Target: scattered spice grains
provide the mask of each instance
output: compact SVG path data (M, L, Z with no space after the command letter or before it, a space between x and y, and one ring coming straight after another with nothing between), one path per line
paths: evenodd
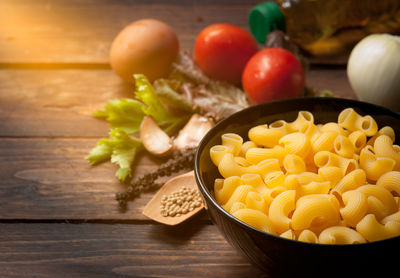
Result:
M200 207L202 203L202 200L200 196L200 192L196 189L193 188L191 189L187 187L182 187L181 189L169 195L162 195L160 210L161 208L161 215L165 217L171 216L172 217L178 217L182 215L192 211L196 208Z

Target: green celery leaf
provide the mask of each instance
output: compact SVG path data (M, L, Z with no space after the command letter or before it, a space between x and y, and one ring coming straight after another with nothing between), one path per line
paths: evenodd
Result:
M153 86L156 93L163 103L166 103L170 108L187 113L194 113L194 108L190 102L181 94L177 92L178 88L182 85L178 81L171 79L158 79L154 81Z
M99 163L103 162L111 158L114 146L114 142L106 138L102 138L97 144L89 153L85 158L89 161L91 165L95 165Z
M143 74L134 74L136 89L135 94L136 98L142 101L146 106L143 107L143 110L146 115L152 116L155 121L161 126L168 125L164 130L168 131L176 127L181 125L187 121L189 117L176 117L171 114L160 99L155 92L153 87L147 79Z
M142 120L145 115L143 111L144 105L140 102L136 100L124 98L119 100L111 100L105 105L103 109L96 111L93 115L99 118L103 118L108 121L109 125L113 128L117 128L121 129L127 133L131 134L139 131Z
M110 133L110 138L114 143L114 147L111 156L111 162L117 164L120 168L116 174L117 178L123 182L132 176L131 167L137 153L137 152L141 150L143 146L140 140L134 137L129 136L128 134L121 129L113 129Z
M122 182L126 181L126 180L132 176L131 169L132 168L128 168L126 167L124 168L119 168L116 173L117 174L115 174L118 179Z
M135 99L126 98L118 100L110 100L104 107L93 114L96 117L101 118L106 120L112 128L108 138L101 139L85 158L93 165L105 161L109 159L120 167L116 173L117 178L123 183L132 177L132 166L137 152L144 149L140 139L129 136L139 131L142 120L145 115L149 115L167 132L184 124L189 118L192 112L187 111L186 115L177 117L170 113L164 104L166 100L157 95L152 86L143 74L135 75L136 84ZM173 100L179 105L183 104L181 99L177 98ZM172 89L167 94L167 98L173 94ZM185 110L190 110L186 106Z

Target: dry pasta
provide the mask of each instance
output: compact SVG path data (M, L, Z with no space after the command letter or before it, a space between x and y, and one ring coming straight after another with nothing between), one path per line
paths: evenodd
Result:
M248 133L249 139L256 144L260 146L267 147L272 147L278 144L280 138L289 133L289 128L286 122L282 121L278 121L273 123L268 127L268 125L261 125L251 128Z
M260 175L259 174L251 173L247 173L245 174L244 174L240 177L242 185L243 184L250 185L254 187L256 191L262 194L265 194L269 189L265 184Z
M298 237L298 240L304 242L314 243L318 243L318 238L316 234L312 231L306 229L302 231L301 232Z
M346 136L348 135L348 131L344 131L346 130L337 123L335 122L331 122L324 124L320 129L321 132L327 132L329 131L334 132L338 134Z
M367 197L368 201L368 213L373 213L379 220L397 211L398 209L396 202L392 194L386 189L377 185L367 184L369 185L363 185L356 189L358 191L362 193Z
M400 210L392 214L387 216L381 220L381 223L384 224L388 223L389 221L393 221L400 222Z
M321 232L318 239L319 243L330 244L351 244L362 243L366 242L365 238L359 233L353 229L347 227L341 226L333 226L326 229Z
M274 171L270 172L265 176L264 181L267 187L270 188L275 188L282 185L284 183L285 177L284 173L281 171Z
M293 231L289 229L289 230L286 231L280 234L280 238L281 237L289 239L295 240L295 235Z
M352 143L356 153L360 153L358 152L366 145L367 141L367 137L364 132L357 130L351 133L350 133L348 137L349 139Z
M237 211L241 209L247 208L246 204L242 203L244 202L236 201L238 202L234 202L231 207L229 211L230 214L232 214Z
M344 175L351 172L356 169L358 168L358 164L357 160L349 158L342 157L338 155L335 153L327 151L320 151L314 155L314 160L316 167L335 166L341 168Z
M367 196L361 192L355 190L351 190L346 192L341 195L344 206L339 209L342 218L347 225L351 227L355 227L360 220L365 216L368 210L368 205Z
M355 152L355 148L353 144L349 138L345 136L341 135L337 135L333 143L333 147L336 153L337 154L343 157L350 158L354 157Z
M304 161L300 156L293 154L288 154L284 157L283 162L283 166L286 171L286 173L291 174L296 174L307 171L306 170L306 165Z
M247 141L242 144L241 149L240 155L243 157L245 157L246 152L251 148L254 148L258 146L252 141Z
M391 192L393 192L398 196L400 196L400 172L398 171L390 171L380 176L376 183L378 186L382 186L383 187Z
M385 239L396 236L400 234L400 223L396 221L389 221L384 224L378 222L374 214L368 214L357 224L356 229L367 241L376 241Z
M303 125L299 131L300 132L307 136L306 137L310 139L310 143L311 142L317 138L319 135L320 137L321 132L317 125L313 124L312 122L308 122Z
M297 190L299 197L300 195L302 196L310 194L325 194L329 193L330 187L330 183L331 182L327 181L320 182L313 181L309 183L298 187Z
M247 208L241 209L240 209L231 214L240 220L260 230L274 234L275 232L273 228L273 226L269 218L263 213L257 210Z
M295 131L299 131L306 125L310 123L313 124L314 122L314 118L313 114L308 111L300 111L297 116L296 120L291 123L289 123L291 130Z
M340 180L332 190L335 194L339 194L340 195L349 190L352 190L357 188L365 184L366 184L366 175L364 170L360 169L356 169L345 176Z
M231 196L238 186L243 184L241 179L237 176L232 176L225 179L216 179L214 185L214 189L215 197L218 203L221 204L225 204Z
M323 228L338 224L340 219L339 211L338 211L336 206L333 204L329 198L314 196L312 197L308 196L301 197L297 200L295 209L292 216L291 221L291 225L292 229L297 230L302 230L306 229L313 230L322 230Z
M395 147L394 147L392 139L388 136L383 134L377 137L374 143L374 150L377 156L381 157L385 157L394 159L396 163L395 162L394 170L400 170L400 153L396 151Z
M305 158L310 148L310 144L309 140L306 135L300 132L295 132L286 135L281 138L280 137L279 144L280 144L284 146L285 155L286 154L292 154Z
M331 131L327 131L320 134L311 140L311 147L314 154L320 151L330 151L332 150L334 145L334 141L338 135L336 132Z
M338 167L334 166L325 166L327 167L322 167L318 169L318 175L322 177L325 180L330 182L331 187L333 187L343 178L343 174L342 170Z
M387 135L394 143L395 139L395 133L392 127L388 126L384 126L379 130L378 131L375 135L370 138L367 143L368 144L373 146L375 141L378 136L383 135Z
M263 160L256 165L258 172L264 179L270 172L275 171L281 171L281 166L280 168L279 160L275 158L270 158Z
M352 108L347 108L339 113L337 122L315 123L313 114L307 111L300 111L293 123L280 120L256 126L249 130L247 142L236 133L227 133L222 135L220 144L210 148L210 159L217 168L222 177L214 181L214 192L216 201L227 211L241 221L257 229L292 240L325 244L357 244L384 239L400 235L400 147L394 144L395 132L390 126L385 126L378 130L378 125L371 115L361 115Z
M245 202L247 208L258 210L264 213L266 212L266 208L267 204L261 194L257 192L249 192L246 197Z
M249 192L255 191L253 187L249 185L240 185L235 189L233 193L228 200L223 206L223 207L226 211L230 211L230 210L232 206L235 202L240 202L244 203Z
M377 181L379 177L388 172L392 171L396 163L394 159L387 157L380 157L376 155L374 150L372 146L368 145L361 150L359 159L361 168L365 170L367 178L373 181Z
M283 159L286 153L285 152L283 147L278 145L272 148L258 148L260 147L255 148L251 148L247 151L245 156L248 161L252 164L257 164L263 160L273 158L278 159L279 163L282 164Z
M227 146L231 153L236 156L240 153L243 142L243 138L238 135L233 133L226 133L221 136L222 144L223 146Z
M293 190L288 190L279 194L272 202L269 209L269 216L271 220L274 225L275 229L278 233L282 233L288 230L290 225L290 220L289 215L295 208L295 198L296 192Z
M226 153L222 158L218 165L218 167L219 171L224 178L237 175L242 175L246 173L258 173L258 171L255 165L251 165L246 167L241 165L236 162L232 153Z

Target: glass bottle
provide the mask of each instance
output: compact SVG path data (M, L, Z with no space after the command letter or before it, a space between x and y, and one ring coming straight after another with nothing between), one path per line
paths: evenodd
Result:
M292 40L305 50L315 56L324 56L335 55L343 51L350 46L352 46L365 36L372 33L400 33L400 0L278 0L275 2L265 2L256 6L250 11L249 18L250 27L253 34L260 43L264 43L266 39L266 35L273 30L279 29L286 32Z

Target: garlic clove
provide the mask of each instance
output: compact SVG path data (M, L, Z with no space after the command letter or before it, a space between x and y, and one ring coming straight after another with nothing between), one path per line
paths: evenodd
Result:
M191 118L180 132L173 142L176 149L181 150L197 147L201 140L208 131L215 125L214 121L210 118L202 116L198 114L193 114Z
M165 156L171 153L173 149L173 143L172 139L168 135L168 134L163 131L153 119L153 118L149 116L145 116L142 121L140 128L140 138L146 150L152 154L156 156Z

